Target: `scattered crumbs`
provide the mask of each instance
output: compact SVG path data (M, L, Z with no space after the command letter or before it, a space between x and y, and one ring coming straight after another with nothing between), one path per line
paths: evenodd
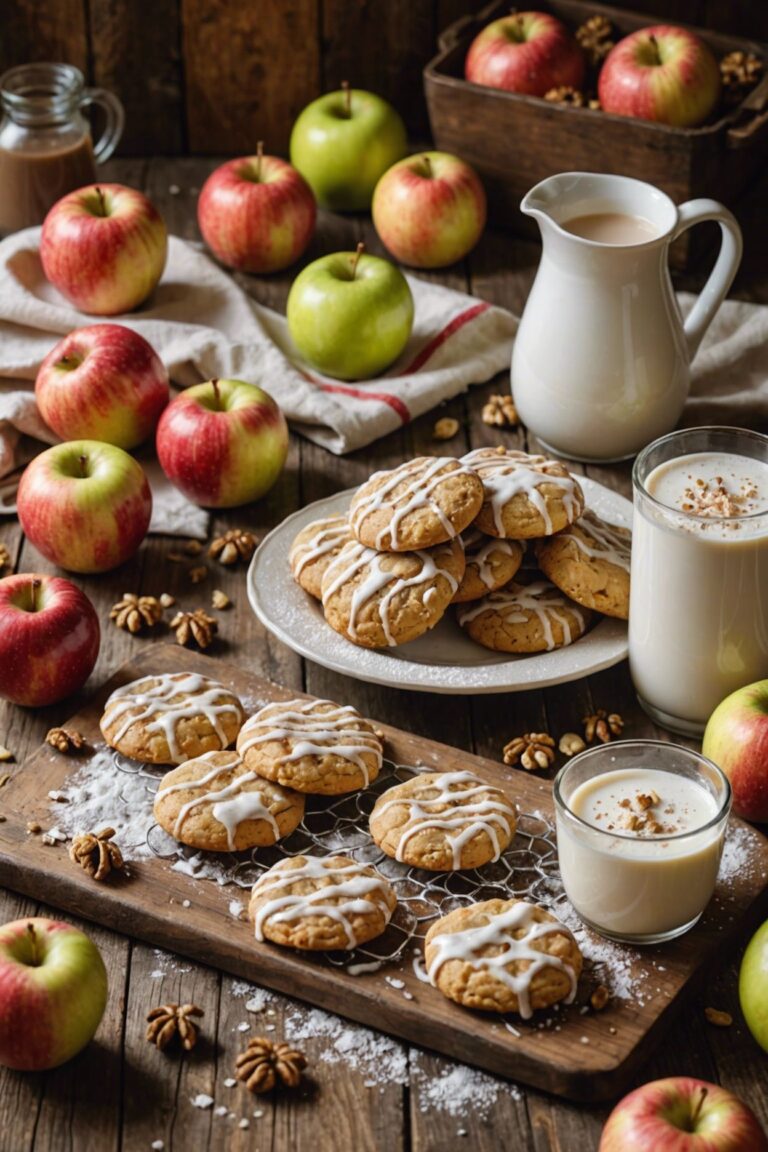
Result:
M385 981L393 988L397 990L401 990L406 986L403 980L395 977L386 976Z
M227 1077L223 1082L225 1087L230 1088L234 1087L237 1083L236 1079L231 1077Z
M204 1110L211 1108L214 1102L214 1098L208 1094L202 1093L198 1093L195 1097L191 1098L191 1103L197 1108Z
M58 790L49 790L48 795L49 799L58 802L68 802L69 798L66 793Z
M718 881L730 886L737 877L751 875L754 868L754 861L750 848L750 844L755 834L752 829L743 824L737 825L731 823L728 827L718 875Z
M248 1129L250 1125L248 1118L242 1118L238 1124L238 1129Z
M162 1152L165 1146L163 1140L158 1139L152 1142L151 1149L155 1152Z
M412 1001L414 998L413 994L407 990L403 990L403 998L407 1000Z
M268 994L265 990L257 989L254 985L249 982L241 980L234 980L231 986L230 995L235 998L240 998L257 994L261 996L266 1000Z
M459 1128L457 1131L457 1135L461 1137L465 1137L467 1134L467 1130L463 1128Z
M585 927L569 901L562 899L553 910L555 914L572 932L585 959L592 968L594 977L607 988L611 997L619 1000L632 1001L642 1007L646 1000L649 974L641 965L642 957L638 951L626 945L619 944L598 936Z
M182 907L187 908L191 907L191 901L188 899L184 899L182 902Z
M237 1030L242 1033L250 1030L251 1025L247 1022L242 1022L237 1025Z
M243 903L238 900L234 899L229 902L228 909L230 916L239 920L244 909Z
M383 965L383 961L375 961L352 964L345 967L348 974L354 977L366 973L377 972Z
M165 975L164 969L154 969L150 974L150 979L163 979Z
M263 1117L264 1115L264 1111L262 1110L257 1110L253 1112L253 1116L255 1119L259 1119Z
M274 1024L268 1024L265 1026L265 1030L269 1032L275 1031L276 1027Z
M496 1079L476 1069L454 1064L448 1066L436 1077L429 1077L422 1070L418 1060L419 1052L413 1051L415 1086L419 1110L425 1113L435 1109L456 1117L470 1115L483 1119L488 1116L500 1096L507 1095L516 1101L521 1099L521 1092L514 1084Z
M219 1105L213 1110L217 1116L225 1116L228 1112L227 1106L223 1105Z
M614 1035L618 1032L615 1026L610 1026L609 1029L610 1034Z
M259 1013L264 1010L266 999L265 995L260 993L250 998L245 1004L245 1008L248 1012L255 1013Z
M171 184L168 189L169 194L172 196L178 196L181 191L180 187L176 184Z
M581 1036L580 1038L580 1042L586 1045L590 1043L589 1037L585 1036Z
M320 1060L331 1065L342 1064L381 1087L396 1084L405 1085L408 1081L408 1064L405 1046L394 1039L320 1010L297 1004L285 1016L284 1033L287 1040L297 1044L310 1039L322 1041Z
M522 1036L521 1032L511 1024L509 1022L505 1022L505 1026L506 1030L519 1039Z

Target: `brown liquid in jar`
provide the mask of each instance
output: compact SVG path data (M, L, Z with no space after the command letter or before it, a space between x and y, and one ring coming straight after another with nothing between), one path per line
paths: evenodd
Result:
M66 193L96 181L95 166L90 136L84 134L80 139L58 147L52 146L39 150L26 149L6 150L0 147L0 234L4 235L16 230L39 224L49 209Z

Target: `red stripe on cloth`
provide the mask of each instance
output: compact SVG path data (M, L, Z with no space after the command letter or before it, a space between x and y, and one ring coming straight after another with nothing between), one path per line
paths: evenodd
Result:
M424 347L402 374L407 375L420 370L429 358L444 344L446 340L467 323L486 311L491 305L486 302L480 302L459 314Z
M397 414L404 425L411 421L411 415L405 403L398 397L388 393L377 392L345 385L338 384L332 385L315 379L305 373L307 379L325 392L345 394L360 399L367 399L380 401L390 406Z

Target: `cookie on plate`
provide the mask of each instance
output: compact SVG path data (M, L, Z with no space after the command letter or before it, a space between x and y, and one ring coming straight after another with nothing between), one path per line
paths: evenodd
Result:
M304 796L265 779L246 767L235 751L213 751L188 761L169 772L162 780L154 801L154 813L159 825L180 842L195 848L210 852L242 851L256 847L270 846L292 833L302 820L305 803Z
M331 561L352 537L347 517L339 515L313 521L302 529L295 538L289 552L289 563L294 579L304 590L317 599L321 599L321 583L323 574Z
M546 576L569 597L578 603L612 617L628 620L629 609L631 530L610 524L588 509L575 523L554 536L536 543L535 548L539 566Z
M383 755L382 743L373 726L351 706L342 706L327 700L296 699L268 704L248 719L238 735L237 749L247 768L267 779L298 792L325 795L338 795L366 787L376 779L381 767Z
M463 457L463 462L471 467L481 478L485 494L482 506L476 518L475 527L489 535L517 539L529 539L552 535L576 520L584 510L583 492L578 482L561 463L543 457L500 447L476 449Z
M516 825L516 808L501 790L485 782L468 770L451 772L425 772L389 789L378 798L370 818L370 833L375 842L388 856L412 866L438 871L476 868L499 858L514 836Z
M523 561L525 547L520 541L491 537L472 526L462 534L466 564L464 576L452 602L461 603L476 600L502 587L514 578Z
M434 548L410 552L378 552L355 541L348 543L329 565L323 577L322 597L325 619L333 629L357 645L369 648L383 648L403 644L424 634L438 623L459 587L465 568L463 548L458 539Z
M535 1010L547 1008L561 1001L573 1002L582 968L582 955L570 931L544 908L525 901L492 899L453 911L430 926L425 942L425 963L430 981L448 998L465 1007L502 1013L516 1012L524 1019L530 1018Z
M154 764L179 764L209 751L223 750L233 743L245 718L243 707L237 696L221 684L197 673L171 673L143 677L116 689L107 700L100 724L106 743L130 758Z
M282 860L262 875L253 886L249 907L249 917L254 924L256 939L303 950L350 950L383 934L396 906L396 897L388 881L373 868L343 856L318 857L300 855Z
M411 551L431 547L453 539L475 519L483 500L483 487L477 475L462 462L452 457L416 457L391 470L374 473L356 492L350 507L350 526L355 539L368 547L383 551Z
M526 586L513 581L508 586L481 599L458 609L458 621L475 641L492 650L520 654L528 654L553 650L573 643L586 632L592 617L589 609L574 603L549 581L537 581Z

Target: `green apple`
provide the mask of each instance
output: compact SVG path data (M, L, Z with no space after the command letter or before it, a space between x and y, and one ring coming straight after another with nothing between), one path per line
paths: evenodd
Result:
M351 89L345 83L341 90L327 94L315 100L302 111L293 127L290 143L290 161L309 184L320 207L339 211L367 211L370 207L375 186L386 170L407 154L406 128L395 109L381 97L361 89Z
M287 301L287 318L290 335L301 357L310 365L326 375L343 380L367 379L384 371L403 351L411 332L414 310L411 292L403 274L387 260L364 253L364 244L359 244L356 252L341 252L322 257L306 267L294 281Z
M749 942L742 959L739 977L739 995L742 1011L749 1030L759 1045L768 1053L768 920L757 931Z

